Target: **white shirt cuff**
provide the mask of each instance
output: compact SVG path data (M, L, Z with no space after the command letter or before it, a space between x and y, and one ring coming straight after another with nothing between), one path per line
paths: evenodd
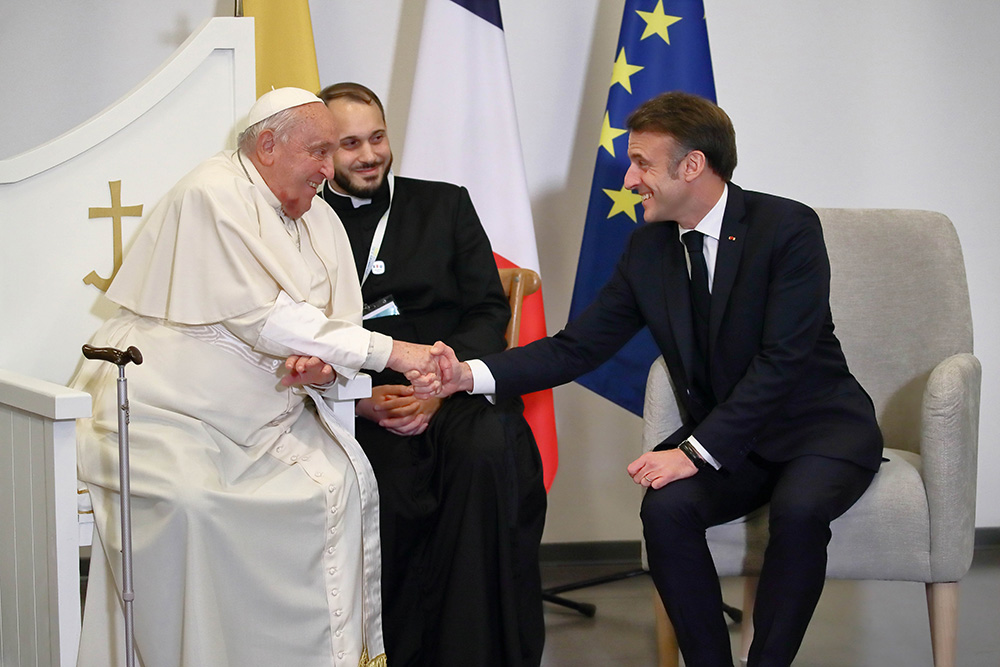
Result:
M369 344L368 354L363 367L372 371L380 372L384 370L391 355L393 343L393 339L386 335L376 332L371 332L371 338Z
M700 444L696 438L692 435L687 438L695 449L702 457L707 462L714 468L717 470L721 469L721 464Z
M473 389L468 393L484 395L491 403L495 403L496 384L495 379L486 364L478 359L471 359L466 362L469 366L473 379Z

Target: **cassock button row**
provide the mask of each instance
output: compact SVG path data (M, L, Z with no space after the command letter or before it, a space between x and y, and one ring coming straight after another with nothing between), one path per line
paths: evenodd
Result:
M323 472L322 470L315 472L316 476L317 477L321 477L323 476Z
M284 447L284 445L279 445L274 449L278 452L279 452L283 451Z
M296 461L298 460L298 456L293 454L290 458L292 461Z
M332 493L336 491L336 488L333 484L329 485L328 490L331 494Z
M339 589L333 589L330 593L334 596L338 596L339 594Z
M339 617L343 615L343 613L344 613L342 609L338 609L334 612L335 614L335 615Z
M329 574L331 574L332 575L336 573L336 568L331 568L328 570Z
M329 554L333 554L335 550L335 548L334 547L330 547L327 549L327 553Z
M344 651L340 651L339 653L338 651L338 658L343 659L345 655L345 653Z
M337 510L337 506L332 506L330 510L331 514L335 514Z
M339 638L343 636L343 630L339 629L335 631L335 636Z
M301 458L302 461L308 461L309 459L309 455L303 455Z

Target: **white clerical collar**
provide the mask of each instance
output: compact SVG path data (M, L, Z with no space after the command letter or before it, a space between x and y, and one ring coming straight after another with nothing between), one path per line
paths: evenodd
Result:
M344 198L349 198L352 204L355 209L371 204L373 200L370 198L363 198L348 194L339 192L332 187L327 180L327 187L330 192L339 197Z
M724 184L724 188L720 198L713 207L696 226L694 229L718 241L721 234L721 228L725 210L728 194L728 184ZM685 233L692 230L679 229L681 237Z

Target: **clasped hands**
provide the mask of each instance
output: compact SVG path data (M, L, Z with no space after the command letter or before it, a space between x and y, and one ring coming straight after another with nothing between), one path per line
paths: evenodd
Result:
M453 350L444 343L439 342L432 346L423 345L394 340L386 367L404 374L413 384L413 392L418 398L445 397L462 390L463 378L468 375L468 389L471 389L471 375L466 364L459 363ZM284 365L287 372L281 379L281 384L286 387L306 385L327 385L336 378L336 373L331 366L320 358L301 355L288 356Z
M411 383L415 395L419 398L439 397L443 398L461 391L471 391L473 387L473 379L469 364L458 360L453 349L440 341L429 347L421 346L421 354L426 353L421 365L404 372L405 376Z
M356 410L358 415L375 422L397 435L416 435L425 431L446 397L460 390L459 380L463 375L463 370L452 349L441 342L433 346L421 345L394 340L387 367L405 375L414 385L383 385L374 387L370 398L358 400ZM336 371L320 358L296 355L288 357L285 364L287 372L281 379L281 384L286 387L306 385L327 385L336 378ZM471 373L468 384L471 389Z

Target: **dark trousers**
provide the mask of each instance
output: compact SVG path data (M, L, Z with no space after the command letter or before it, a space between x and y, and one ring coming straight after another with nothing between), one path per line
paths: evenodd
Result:
M782 463L769 463L753 455L738 469L729 473L707 470L645 494L641 512L652 577L677 635L679 646L686 663L694 667L733 666L728 629L723 615L720 582L706 541L706 528L738 518L769 502L769 535L753 613L754 637L748 658L749 667L789 666L800 645L824 585L831 522L852 506L870 485L875 472L846 461L818 456L805 456Z
M447 399L425 433L412 437L396 436L368 421L357 420L357 436L372 464L379 485L382 559L383 630L388 663L394 667L538 667L545 639L538 552L547 508L540 456L519 399L492 406L483 397L458 394Z

